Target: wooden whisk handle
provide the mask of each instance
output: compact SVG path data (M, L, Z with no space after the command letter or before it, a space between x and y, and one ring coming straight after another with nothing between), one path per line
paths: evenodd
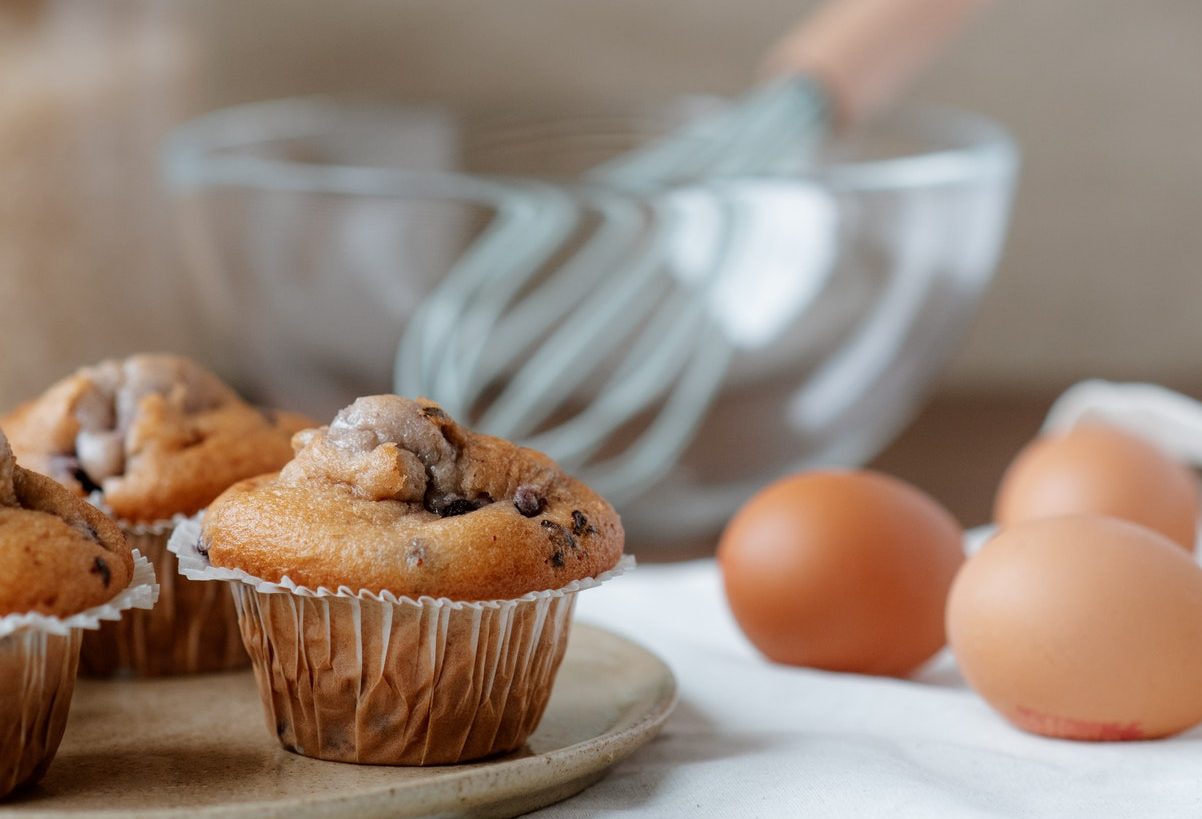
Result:
M768 56L767 69L770 75L802 73L816 78L826 89L834 104L836 124L841 126L865 119L890 102L898 92L979 9L988 4L990 0L832 0L783 38Z

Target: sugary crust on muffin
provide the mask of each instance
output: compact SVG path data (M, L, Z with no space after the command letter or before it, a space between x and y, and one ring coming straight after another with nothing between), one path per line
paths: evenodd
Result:
M107 602L128 585L133 569L132 555L118 527L109 518L48 477L17 467L5 437L0 433L0 616L15 613L37 612L61 618Z
M624 535L618 515L606 501L542 454L494 437L473 433L459 426L435 403L389 395L361 398L338 414L332 425L299 433L293 440L298 455L280 473L242 481L220 496L206 512L201 543L212 563L277 582L286 575L298 584L467 600L507 599L559 586L612 569L622 554Z
M279 469L291 457L290 436L308 420L295 414L259 410L247 404L213 374L187 359L169 355L137 355L121 361L109 361L82 369L51 387L46 393L0 419L21 464L52 477L81 496L98 488L115 517L135 522L148 522L196 512L236 481Z

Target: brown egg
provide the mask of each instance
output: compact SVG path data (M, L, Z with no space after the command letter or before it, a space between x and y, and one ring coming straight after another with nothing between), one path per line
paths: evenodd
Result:
M1078 516L1019 523L1000 532L963 566L950 592L947 611L948 638L965 679L994 708L1021 729L1049 736L1086 740L1116 740L1154 738L1176 733L1202 720L1202 569L1172 541L1144 527L1116 519Z
M1199 503L1195 474L1151 441L1117 427L1088 421L1063 434L1038 438L1021 451L1004 474L995 503L995 520L1004 527L1022 521L1076 514L1090 514L1121 518L1152 528L1192 551L1195 542Z
M795 475L769 486L750 499L728 524L717 551L728 600L737 622L754 645L773 661L830 670L904 676L937 652L945 644L944 609L948 589L963 557L960 526L946 510L922 492L894 478L867 471L826 471Z

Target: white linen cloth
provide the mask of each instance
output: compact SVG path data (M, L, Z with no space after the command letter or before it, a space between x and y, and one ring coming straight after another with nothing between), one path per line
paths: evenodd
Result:
M1113 743L1079 743L1031 736L1011 727L963 684L946 650L908 681L833 673L775 665L762 658L740 633L725 603L719 572L712 559L673 565L643 565L629 575L578 598L578 620L606 627L648 647L673 667L681 700L660 737L617 766L607 777L577 797L538 812L539 819L614 814L635 817L953 817L1202 817L1202 728L1166 740Z

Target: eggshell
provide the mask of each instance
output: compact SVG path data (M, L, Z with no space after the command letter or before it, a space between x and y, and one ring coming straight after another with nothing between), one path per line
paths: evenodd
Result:
M1193 472L1154 443L1116 426L1086 421L1066 433L1038 438L1020 452L1003 477L995 503L995 520L1002 526L1028 520L1076 514L1090 514L1121 518L1152 528L1192 551L1194 547L1199 506L1197 483Z
M989 704L1019 728L1043 735L1083 740L1119 740L1153 738L1176 733L1202 720L1202 572L1189 555L1167 538L1142 526L1115 519L1079 516L1022 523L1002 530L963 566L950 592L947 610L948 638L964 678Z
M938 651L945 643L943 614L947 591L963 558L961 528L946 510L920 491L894 478L867 471L827 471L795 475L769 486L748 501L726 527L718 551L727 597L736 620L752 643L769 658L779 662L831 670L886 675L905 675Z

